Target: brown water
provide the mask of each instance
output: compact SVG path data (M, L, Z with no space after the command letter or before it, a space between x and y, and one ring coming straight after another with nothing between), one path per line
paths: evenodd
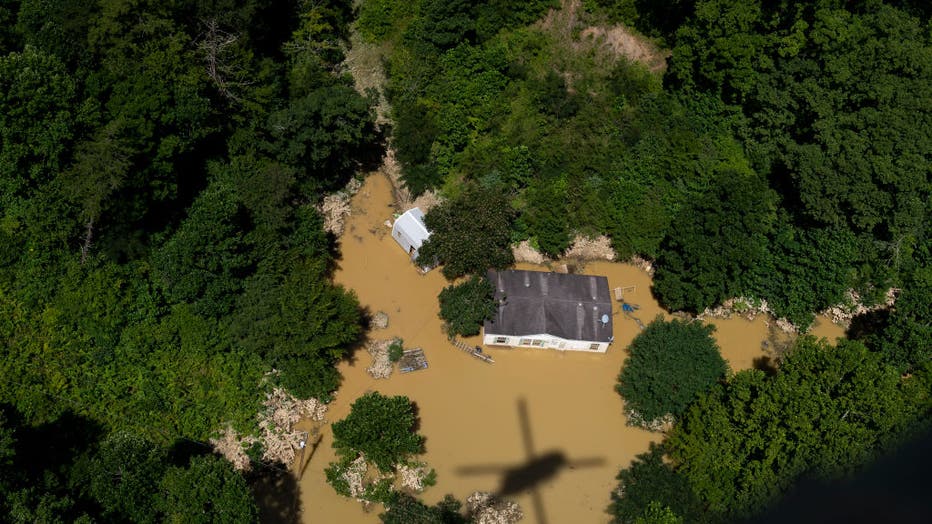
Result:
M636 324L615 311L614 343L606 354L587 354L549 350L488 349L497 363L489 366L453 348L442 333L437 311L437 294L447 283L438 270L420 276L383 223L393 217L390 185L384 176L370 176L354 199L335 280L355 292L370 312L384 311L391 317L388 329L371 332L374 338L402 337L406 347L423 347L430 369L377 381L364 372L371 359L361 350L356 361L339 366L345 380L327 416L331 422L346 417L351 403L365 391L376 390L389 395L406 395L418 405L421 424L420 433L426 437L426 452L421 459L437 470L437 485L428 489L423 497L432 504L449 492L462 500L475 490L497 492L507 468L528 464L530 450L537 457L552 452L562 453L568 461L592 459L588 467L564 468L536 485L547 522L604 522L617 472L661 435L626 426L622 401L612 388L625 356L624 349L638 332ZM323 470L334 458L330 426L322 428L320 446L303 466L300 484L304 521L315 523L378 523L376 513L365 513L358 502L339 497L325 481ZM745 369L767 353L761 343L768 339L769 330L763 317L751 322L741 319L715 320L718 341L733 369ZM664 313L650 294L650 276L630 265L595 261L580 268L581 272L607 276L610 287L637 286L625 298L641 306L636 315L646 323ZM521 400L526 403L533 450L525 449L518 410ZM511 498L524 508L527 523L537 521L529 489ZM818 335L833 337L841 331L825 321L817 329ZM459 468L488 464L490 473L466 475ZM522 263L521 269L547 269ZM466 341L477 344L479 336Z

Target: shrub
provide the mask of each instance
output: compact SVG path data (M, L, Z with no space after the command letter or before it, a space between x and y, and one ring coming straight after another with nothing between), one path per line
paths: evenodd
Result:
M439 295L440 309L440 317L444 320L448 334L468 336L478 334L482 323L493 316L496 311L496 305L493 299L494 289L486 277L473 276L468 280L457 285L452 285L443 289Z
M725 375L727 366L712 335L715 326L677 320L665 321L659 317L636 337L628 349L630 355L620 373L616 389L625 400L629 423L651 428L653 422L671 415L674 419L682 414L690 403Z
M397 337L389 346L388 350L389 360L393 363L398 362L403 355L404 351L403 340Z

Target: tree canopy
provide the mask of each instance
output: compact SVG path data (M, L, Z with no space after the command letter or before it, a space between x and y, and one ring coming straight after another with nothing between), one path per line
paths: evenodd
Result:
M485 276L474 276L463 282L443 288L438 298L440 305L440 316L446 324L448 333L452 335L472 336L478 334L484 321L490 319L498 309L493 299L495 289Z
M515 260L510 249L510 228L513 212L506 196L498 188L490 187L470 186L456 198L446 201L430 211L425 217L425 223L431 235L419 250L418 263L425 266L443 264L442 272L449 280L468 274L480 275L490 268L505 268Z
M358 93L339 65L353 10L348 2L273 2L266 0L171 2L111 0L90 2L22 0L0 6L0 317L0 374L0 405L18 414L16 435L32 435L26 428L51 426L74 415L95 428L72 457L24 471L34 456L18 440L10 483L0 498L0 512L22 522L90 519L125 521L253 521L257 514L243 477L219 459L178 457L172 447L177 441L205 443L229 426L244 435L259 435L257 416L268 389L280 387L295 395L327 399L341 381L335 365L361 335L361 312L355 296L331 282L333 245L314 206L383 151L370 99Z
M643 458L620 475L625 491L615 497L612 512L619 518L634 515L655 500L690 520L731 520L758 515L784 494L802 477L826 480L844 478L897 445L921 425L931 405L926 378L916 377L904 380L895 369L882 362L881 356L855 341L839 341L836 347L810 337L802 337L784 358L773 377L756 370L741 371L724 383L715 385L689 406L663 446L670 463L654 458ZM681 504L685 497L695 497L698 503ZM698 518L688 517L700 507ZM668 490L668 484L681 486Z
M625 410L631 423L651 427L653 422L668 417L677 420L691 403L725 377L728 368L712 335L715 326L677 320L667 321L659 318L649 324L646 329L637 335L628 348L629 355L624 364L615 390L625 399Z
M400 396L386 397L374 391L363 395L353 402L350 414L344 419L333 424L334 440L333 445L339 455L355 458L360 453L384 472L391 471L397 463L401 463L409 456L423 452L423 438L413 431L417 421L415 406L407 397Z

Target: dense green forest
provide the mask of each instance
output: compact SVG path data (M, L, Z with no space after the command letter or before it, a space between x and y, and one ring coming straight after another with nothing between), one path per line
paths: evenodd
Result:
M12 467L19 473L3 476L0 512L18 522L73 520L81 517L140 521L214 519L196 509L211 499L226 521L253 521L256 509L241 477L225 461L181 451L194 447L199 455L211 451L205 442L228 423L244 434L254 433L265 392L279 386L300 397L328 398L341 381L333 366L362 335L362 312L353 294L329 283L335 250L314 207L323 193L345 184L360 168L381 157L381 140L368 99L359 95L340 66L352 8L347 2L243 0L154 1L142 0L5 0L0 6L0 366L4 468ZM139 467L121 477L107 468L121 459ZM36 447L63 448L51 457ZM137 504L120 493L149 499Z
M362 338L364 314L352 293L330 283L337 250L314 206L322 197L382 158L384 139L373 112L374 100L357 93L342 61L352 20L363 38L384 50L393 123L389 135L412 193L438 189L448 201L426 217L435 234L422 252L451 278L511 264L510 242L525 240L553 257L566 250L574 234L608 235L621 259L636 254L656 262L655 294L670 309L697 312L733 296L748 296L804 327L818 310L843 301L847 289L872 302L892 286L899 289L896 306L856 319L848 340L834 347L804 337L770 376L754 370L703 382L695 396L676 400L677 422L664 443L626 469L610 512L620 520L726 520L760 513L801 478L833 479L849 474L923 428L930 406L932 338L932 10L920 0L700 1L586 0L542 21L557 0L368 0L355 7L347 0L3 0L0 4L0 463L0 512L13 522L255 520L257 510L242 476L210 452L207 441L225 426L253 434L266 392L280 387L299 397L328 399L341 380L334 366ZM583 35L583 29L622 22L653 39L655 62L630 61ZM417 508L435 522L457 513L454 500L432 508L401 496L393 522ZM483 317L456 296L483 290L451 287L445 301L450 318Z
M360 7L357 26L363 38L384 50L394 127L391 136L407 187L415 193L436 189L449 200L426 218L434 234L421 250L427 264L443 263L447 278L483 274L486 268L511 265L508 242L527 240L546 255L560 256L575 235L608 235L619 257L641 256L655 262L654 294L669 309L696 313L740 295L805 329L817 311L850 300L849 290L867 304L877 301L892 287L899 290L895 307L856 317L847 340L836 345L802 337L772 369L724 374L720 355L699 326L657 324L633 347L617 389L634 408L675 421L664 442L623 471L609 511L619 522L733 521L762 513L803 478L830 481L848 476L928 427L932 342L932 11L925 2L812 0L804 2L667 1L616 0L503 2L366 0ZM630 60L597 38L621 22L633 39L648 37L655 56ZM708 356L709 376L682 389L679 380L666 380L669 366L697 351Z
M844 301L850 288L870 303L892 286L899 287L929 263L930 183L932 60L927 10L922 3L866 1L758 2L707 1L641 2L634 0L583 2L574 18L556 17L534 24L555 2L461 2L374 0L363 3L358 19L361 33L388 48L389 98L396 124L393 139L408 187L417 193L435 187L452 196L475 184L507 195L518 215L510 227L512 240L527 240L554 257L567 248L573 233L609 235L620 258L637 254L656 261L656 294L669 309L697 312L735 295L766 301L774 313L806 327L814 312ZM670 49L667 70L614 55L582 32L619 21L629 22Z

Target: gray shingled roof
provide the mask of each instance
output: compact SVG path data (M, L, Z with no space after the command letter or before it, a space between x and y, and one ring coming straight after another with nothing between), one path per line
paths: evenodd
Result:
M485 333L513 336L547 334L570 340L609 342L612 336L612 305L607 278L603 276L598 276L515 270L496 271L490 270L487 275L495 290L495 300L500 305L494 319L484 322ZM603 325L600 318L608 314L608 323Z

